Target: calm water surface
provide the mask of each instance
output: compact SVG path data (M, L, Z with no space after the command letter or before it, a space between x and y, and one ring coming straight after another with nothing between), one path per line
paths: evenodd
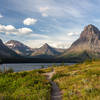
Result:
M22 63L18 64L4 64L0 65L1 69L3 70L5 67L7 69L12 68L15 72L24 71L36 69L38 69L50 67L53 65L54 65L58 66L62 64L60 63ZM64 65L71 65L75 63L73 63L64 63Z

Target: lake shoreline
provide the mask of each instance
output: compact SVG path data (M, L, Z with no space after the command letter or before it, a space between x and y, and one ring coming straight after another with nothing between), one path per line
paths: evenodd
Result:
M1 70L4 70L4 68L9 69L10 68L14 70L14 72L24 71L31 70L39 69L48 68L54 66L55 67L56 66L60 67L58 66L63 66L77 64L75 63L14 63L8 64L10 63L6 64L1 64Z

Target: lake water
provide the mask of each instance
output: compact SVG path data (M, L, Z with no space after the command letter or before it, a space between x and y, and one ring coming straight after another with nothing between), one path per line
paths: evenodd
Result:
M62 64L60 63L22 63L18 64L4 64L0 65L0 67L3 71L4 68L8 69L11 68L16 72L22 71L26 71L36 69L38 69L50 67L54 65L58 66ZM64 63L64 65L71 65L75 63L73 63Z

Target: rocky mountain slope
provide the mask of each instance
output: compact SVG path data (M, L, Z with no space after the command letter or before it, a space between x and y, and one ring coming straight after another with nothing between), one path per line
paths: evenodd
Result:
M61 57L68 58L78 57L83 58L85 59L86 57L89 58L94 58L92 57L96 58L100 57L100 33L99 29L95 27L96 26L89 24L91 25L86 26L83 31L82 31L80 36L79 39L78 39L72 44L70 48L65 51L61 56Z
M50 46L46 43L42 46L39 48L34 48L36 49L32 48L31 48L20 42L15 40L11 40L7 42L6 41L5 45L14 51L18 54L23 55L21 56L35 57L41 57L39 58L44 57L48 57L49 55L49 57L57 55L62 53L63 51L64 53L64 49L62 49L54 48Z
M11 40L7 42L6 41L5 45L14 51L18 54L22 55L23 56L28 56L35 51L31 48L18 41L14 40Z
M31 56L40 57L51 57L61 54L61 53L63 50L63 48L61 52L61 49L54 48L50 46L46 43L44 45L39 48L34 52L33 52Z
M13 58L19 57L14 51L10 49L6 46L4 45L1 39L0 40L0 59L3 58L11 58L15 57Z
M62 49L54 48L50 46L46 43L42 46L40 48L34 49L31 48L18 41L12 40L7 42L5 46L0 39L0 53L2 57L5 56L3 57L9 56L9 57L16 53L21 55L36 58L34 57L43 58L49 59L47 58L52 58L56 57L55 58L63 60L63 59L67 61L68 59L68 61L77 60L77 59L80 60L84 60L90 58L88 59L95 58L100 58L100 33L99 29L95 27L96 26L89 24L91 25L86 26L83 31L82 31L80 36L79 39L78 39L72 44L70 48L66 50ZM15 51L12 51L13 49ZM11 48L12 50L10 50ZM6 47L7 46L9 47Z

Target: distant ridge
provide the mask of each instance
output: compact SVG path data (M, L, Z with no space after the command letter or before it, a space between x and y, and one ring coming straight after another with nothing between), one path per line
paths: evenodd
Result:
M59 50L56 48L54 48L50 46L46 43L44 45L39 48L34 52L33 51L32 56L33 56L37 57L35 56L40 57L53 57L53 56L61 54L60 50Z
M6 41L5 45L14 51L18 54L22 55L23 56L30 56L31 53L35 51L31 48L18 41L14 40L11 40L7 42Z
M5 43L5 45L9 48L16 52L16 53L21 55L24 56L31 57L46 58L47 57L48 59L48 57L52 58L52 57L62 53L62 51L63 53L65 49L55 48L54 48L50 46L46 43L42 46L39 48L31 48L20 42L15 40L11 40Z

